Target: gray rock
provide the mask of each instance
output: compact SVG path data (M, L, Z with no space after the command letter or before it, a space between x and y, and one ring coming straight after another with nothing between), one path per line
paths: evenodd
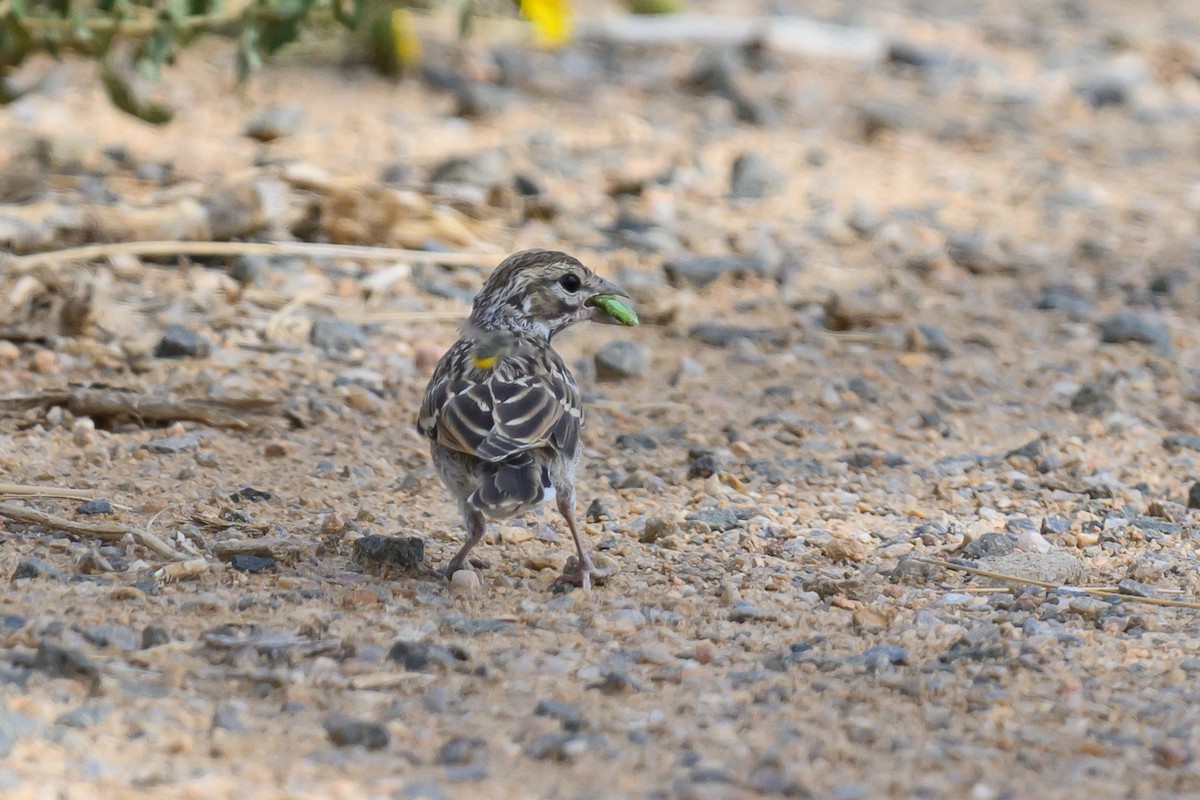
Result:
M1087 381L1079 388L1071 400L1071 410L1077 413L1083 413L1098 417L1103 416L1114 410L1116 406L1114 398L1107 388L1095 382Z
M76 509L76 514L88 516L93 515L111 514L115 512L111 502L102 498L92 500L87 501L79 505Z
M215 710L212 723L213 727L237 733L245 732L248 728L241 716L239 705L243 705L238 701L229 701L218 704Z
M326 317L315 321L310 332L309 340L311 344L320 348L327 353L344 354L364 346L366 339L363 329L355 323L345 320Z
M450 648L445 646L414 641L401 640L394 643L388 652L388 658L403 665L405 669L416 672L425 671L434 665L450 665L456 662L464 662L468 660L467 654L459 647Z
M1162 444L1165 449L1173 453L1184 450L1188 450L1200 452L1200 436L1183 434L1173 434L1164 437Z
M10 755L13 747L19 739L32 737L37 734L40 726L36 719L19 712L0 706L0 758L5 758Z
M76 679L93 690L99 686L100 672L96 664L81 651L44 641L39 644L32 665L34 669L56 678Z
M66 582L69 578L66 573L54 565L42 559L34 557L21 560L17 565L12 576L12 580L44 578Z
M512 98L511 92L504 88L487 83L469 82L458 87L455 92L456 104L455 115L467 119L478 120L499 116L506 110Z
M714 531L723 532L740 527L741 523L736 512L732 509L726 508L717 508L715 509L706 509L688 517L688 521L697 521L705 524Z
M109 714L109 708L103 705L92 703L85 703L79 707L58 716L55 723L63 726L84 729L89 728L97 724Z
M963 557L972 560L978 560L983 558L1008 555L1014 552L1014 544L1010 536L1006 534L992 532L986 533L969 543L963 550Z
M162 454L173 454L198 448L201 442L198 433L187 433L155 440L146 443L142 446L151 453Z
M363 720L335 713L324 721L324 727L330 741L338 747L361 746L369 750L378 750L387 747L390 741L390 735L386 727L381 723Z
M1066 534L1070 531L1070 521L1065 517L1058 515L1048 515L1043 519L1040 531L1044 537L1060 537Z
M561 724L564 731L573 733L583 729L587 725L586 717L574 706L564 702L552 699L541 699L534 710L534 715L555 719Z
M1200 482L1193 482L1188 491L1187 506L1190 509L1195 509L1200 508Z
M740 340L766 343L776 346L783 346L787 340L787 332L781 329L767 328L755 328L711 322L706 322L693 326L688 332L689 337L707 345L723 348L731 347Z
M668 281L677 288L689 285L703 287L720 277L730 275L740 278L751 275L764 277L769 271L767 263L759 257L730 255L731 256L683 256L670 259L664 263L663 268Z
M1130 55L1115 58L1105 63L1095 66L1077 77L1074 87L1076 92L1095 108L1108 106L1123 105L1129 102L1137 87L1149 83L1152 76L1146 63L1139 57Z
M420 568L424 561L424 540L417 537L402 537L371 534L356 540L353 547L353 560L363 566L381 567L388 568L393 567L403 570L411 570Z
M473 155L449 158L434 167L429 178L429 183L458 183L479 186L489 186L509 183L509 171L504 156L497 150L486 150Z
M1144 598L1153 598L1157 596L1154 588L1145 583L1140 582L1129 578L1125 578L1118 582L1118 593L1120 594Z
M785 181L784 175L776 169L763 157L753 153L743 153L733 163L730 175L730 196L739 199L756 199L775 195L782 191Z
M296 133L303 121L304 111L300 105L286 105L288 106L272 107L264 110L248 122L245 131L245 135L261 142L268 142Z
M1092 312L1094 305L1092 300L1079 291L1068 285L1060 284L1056 284L1043 287L1035 306L1040 310L1064 311L1071 319L1079 320L1086 319Z
M171 640L170 632L161 626L155 625L147 625L143 630L141 640L141 645L142 649L147 649L169 643Z
M646 360L643 347L635 342L624 340L615 340L603 346L594 356L594 360L597 377L603 380L617 380L639 376L645 372Z
M598 523L607 518L612 519L612 514L607 503L603 498L597 497L588 505L585 516L588 522L594 523Z
M463 765L471 763L486 746L486 741L479 737L470 737L456 736L449 739L440 747L436 756L436 763L444 765Z
M1098 326L1101 334L1101 341L1105 343L1142 343L1151 345L1164 352L1172 348L1171 332L1163 322L1127 311L1121 311L1099 322Z
M211 350L211 344L206 338L181 325L171 324L167 328L162 338L157 345L153 353L156 358L182 358L193 357L200 358L207 357Z
M269 276L271 268L271 258L260 254L245 254L238 257L234 262L229 271L230 277L241 284L257 286L265 284Z
M861 137L867 141L872 141L885 132L911 129L920 121L914 106L886 99L872 99L861 104L857 110L858 123Z

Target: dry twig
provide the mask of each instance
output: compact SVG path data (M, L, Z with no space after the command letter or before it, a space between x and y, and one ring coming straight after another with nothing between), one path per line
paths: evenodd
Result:
M1048 589L1065 589L1102 597L1116 596L1126 601L1159 606L1195 609L1200 610L1200 602L1181 601L1155 597L1144 597L1121 593L1111 588L1080 587L1053 583L980 569L929 557L916 557L922 562L948 569L966 572L984 577Z
M66 519L14 503L0 502L0 516L15 521L42 525L64 532L73 538L106 541L119 541L126 536L131 536L134 541L160 556L172 560L181 560L185 557L161 539L146 531L116 522L89 522Z
M21 411L41 407L63 406L76 416L106 419L128 419L146 422L196 421L212 427L243 429L250 427L244 420L232 413L265 413L279 410L279 401L258 398L194 399L177 400L168 396L149 396L126 390L85 387L67 390L46 392L34 395L0 398L0 410Z

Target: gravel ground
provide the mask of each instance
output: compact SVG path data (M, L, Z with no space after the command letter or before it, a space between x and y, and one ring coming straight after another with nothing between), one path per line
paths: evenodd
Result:
M182 111L169 129L149 129L106 107L83 64L39 65L45 84L0 117L0 239L19 250L178 231L487 253L473 267L292 256L110 261L6 271L0 280L0 395L10 398L0 419L0 468L7 482L45 486L50 497L6 500L71 522L3 520L0 574L12 576L0 605L0 786L5 797L510 798L1173 798L1200 794L1200 616L1187 605L1200 591L1200 407L1200 6L1183 2L979 3L773 3L771 8L850 26L883 42L882 57L786 53L782 47L630 46L588 38L552 54L504 40L467 58L430 44L425 75L394 84L339 64L273 65L240 94L226 92L227 50L188 54L169 87ZM590 594L557 587L570 539L552 514L495 527L478 550L483 580L449 585L427 575L457 549L462 531L412 423L426 379L495 255L530 246L561 247L631 290L644 323L639 329L577 328L561 339L590 407L579 491L597 560L616 574ZM66 390L88 384L197 402L209 420L160 421L90 411ZM950 570L927 557L1049 583L1050 589ZM767 12L757 4L693 3L699 11Z

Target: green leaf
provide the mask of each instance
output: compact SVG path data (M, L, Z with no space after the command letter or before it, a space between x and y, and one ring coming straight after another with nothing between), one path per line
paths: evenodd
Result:
M138 98L128 83L111 64L105 63L102 68L101 79L106 92L112 103L121 110L151 124L161 125L171 121L174 111L167 106Z

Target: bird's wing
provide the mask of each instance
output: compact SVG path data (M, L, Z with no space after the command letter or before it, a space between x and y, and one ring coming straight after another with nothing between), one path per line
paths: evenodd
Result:
M428 388L418 421L418 430L441 445L472 455L489 462L503 461L525 451L551 446L565 453L573 453L577 449L582 418L582 405L577 387L559 358L547 349L522 350L506 356L492 368L486 370L469 367L470 343L460 351L459 344L446 354Z

